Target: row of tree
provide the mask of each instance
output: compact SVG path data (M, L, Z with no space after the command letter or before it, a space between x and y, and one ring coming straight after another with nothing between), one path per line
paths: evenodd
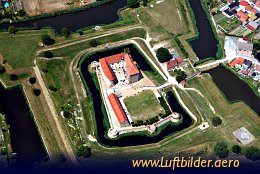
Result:
M214 150L216 154L219 158L227 158L229 154L229 150L227 144L224 142L217 142L214 147ZM244 152L246 158L252 160L252 161L256 161L260 159L260 151L257 147L253 146L249 146L251 147L246 148L245 153ZM231 147L231 151L236 154L241 154L242 152L242 150L240 146L238 145L234 145Z

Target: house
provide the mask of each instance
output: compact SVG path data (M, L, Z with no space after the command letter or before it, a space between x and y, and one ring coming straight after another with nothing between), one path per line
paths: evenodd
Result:
M121 53L123 54L118 54L99 59L99 61L101 69L101 73L106 84L110 87L114 85L118 82L124 82L133 83L139 81L142 77L141 73L137 67L135 62L132 59L129 54L125 53Z
M121 104L120 103L117 97L114 93L110 93L112 94L108 95L108 99L115 114L120 125L120 126L124 127L125 126L129 126L129 123L126 115Z
M240 57L234 60L230 63L230 67L233 68L237 65L242 66L244 63L245 59L244 59Z
M183 62L183 58L179 56L178 57L176 56L174 57L169 61L165 63L166 65L166 67L168 71L174 69L175 67Z
M244 22L249 18L248 15L241 10L239 11L238 11L236 15L237 15L238 19L242 21L243 22Z
M234 3L230 1L229 3L230 3L228 6L223 9L222 13L229 18L233 17L237 12L237 10L239 7L239 2L234 2Z
M178 61L175 59L173 59L171 60L167 62L166 61L166 66L168 71L174 68L178 65Z
M253 44L248 43L245 41L243 41L239 40L237 44L237 56L240 57L247 58L251 58L252 56Z
M252 62L249 60L245 59L242 66L243 66L243 70L244 68L245 70L251 67L252 66Z
M251 21L246 25L250 30L254 31L257 30L258 26L259 28L259 23L258 23L255 21Z

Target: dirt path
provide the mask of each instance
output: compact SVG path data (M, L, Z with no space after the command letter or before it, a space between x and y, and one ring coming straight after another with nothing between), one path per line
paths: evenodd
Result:
M42 77L39 69L37 65L36 60L34 62L35 66L34 69L36 77L37 78L42 89L42 94L46 100L47 102L47 104L50 110L50 114L52 117L54 121L58 132L62 140L68 155L69 160L74 164L77 164L77 161L72 149L72 148L69 143L68 138L67 138L65 133L64 133L62 128L58 119L59 115L57 113L53 103L50 96L47 88L46 87Z
M73 42L73 41L68 43L55 45L53 46L47 47L44 49L38 50L36 53L36 55L38 55L42 52L49 50L53 50L62 48L76 44L78 44L89 40L96 39L102 37L108 36L114 34L123 33L121 32L129 31L135 29L143 28L143 29L145 28L139 25L135 25L135 26L128 27L124 27L119 29L108 31L105 32L99 35L93 37L89 36L81 37L86 39L81 39Z

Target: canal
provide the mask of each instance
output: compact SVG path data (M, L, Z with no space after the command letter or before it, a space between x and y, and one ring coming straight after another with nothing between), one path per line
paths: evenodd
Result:
M193 122L191 118L181 107L172 93L168 93L168 99L170 106L174 112L180 113L183 117L183 121L180 125L176 126L169 126L162 130L158 135L153 137L149 137L141 135L129 136L123 136L116 140L112 140L105 137L106 131L107 133L107 128L105 127L103 122L105 117L101 111L102 109L102 99L100 95L100 91L97 88L90 74L87 69L90 64L94 61L98 61L100 58L116 54L123 52L125 47L130 48L131 55L140 67L141 70L144 71L151 70L151 68L141 54L137 51L133 45L126 45L128 46L121 47L103 52L98 52L91 56L85 59L81 65L82 74L85 82L89 90L92 95L94 107L95 117L99 142L105 145L110 146L118 146L122 147L127 146L131 146L147 144L156 143L162 140L166 137L182 130L191 126ZM84 55L83 58L84 60Z
M245 82L241 80L234 74L228 70L223 67L218 67L207 72L212 76L212 77L217 86L221 89L229 101L234 101L238 100L243 101L248 105L258 114L260 114L260 98L255 95L253 91ZM189 0L191 6L194 12L197 26L199 33L200 33L199 38L191 42L192 47L195 52L200 59L211 57L215 57L217 50L217 42L206 14L200 2L202 0Z
M217 44L218 44L209 21L207 17L207 15L203 8L201 4L201 0L189 0L189 2L194 13L196 22L196 26L198 30L199 34L199 37L191 41L190 42L191 45L193 49L197 56L200 60L203 59L211 57L216 57L217 49Z
M254 94L253 90L248 86L248 84L241 80L235 75L231 72L223 67L220 66L218 67L208 71L212 77L217 86L221 89L229 101L236 101L238 100L243 101L248 105L259 115L260 115L260 98Z
M14 26L17 28L31 28L36 24L41 27L52 27L58 33L60 33L62 28L66 28L70 31L75 31L78 29L86 27L104 24L109 24L114 22L118 20L119 18L117 12L120 9L126 6L126 4L127 0L113 0L113 1L106 3L106 4L85 10L73 13L69 13L63 14L53 17L44 18L36 20L25 22L16 23L0 24L0 29L6 29L10 26Z
M7 123L10 127L10 132L11 142L14 153L17 153L16 158L16 167L32 167L34 163L38 162L47 156L45 149L42 142L36 126L33 119L29 108L27 104L23 93L21 89L17 88L10 90L5 90L0 83L0 112L4 114L6 118Z

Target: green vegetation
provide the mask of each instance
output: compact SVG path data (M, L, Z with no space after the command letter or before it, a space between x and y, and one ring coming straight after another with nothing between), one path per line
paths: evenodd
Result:
M41 94L41 90L36 88L35 89L34 87L33 92L35 96L39 96Z
M62 28L61 31L62 35L66 37L64 38L68 38L70 35L70 31L66 28Z
M8 31L10 34L15 34L16 30L14 26L9 26Z
M2 74L6 72L5 66L4 68L1 64L0 66L0 74Z
M100 37L102 38L97 38L96 41L101 45L106 43L119 41L134 37L138 37L145 38L146 33L145 30L141 29L134 29L134 30L122 32L122 33L113 34L108 36ZM66 46L52 51L55 56L58 57L67 57L72 58L76 56L79 52L88 48L90 48L90 40L87 40L80 43L76 43L72 45Z
M36 82L36 78L34 77L30 77L29 80L30 85L31 84L35 84Z
M139 0L127 0L127 6L131 8L135 8L139 7L139 4L140 6Z
M54 56L52 52L50 51L44 51L44 57L48 58L52 58Z
M220 117L215 116L214 118L213 116L212 123L214 127L216 127L221 125L222 123L222 121Z
M124 99L124 103L125 103L128 110L133 120L133 121L140 120L146 120L154 116L164 113L163 109L160 105L153 91L149 90L146 90L134 96L128 97Z
M100 44L99 43L96 39L94 39L90 41L89 45L92 47L96 47Z
M187 76L185 72L180 69L175 69L174 72L176 75L176 79L178 83L179 83L184 80L185 80Z
M8 63L10 65L15 69L31 66L33 66L33 61L35 57L35 53L39 47L38 44L41 39L41 34L47 31L36 31L32 32L32 31L28 32L26 31L22 31L17 33L12 37L10 37L10 35L6 33L0 33L0 52L4 58Z
M214 152L215 150L216 156L217 156L221 158L227 158L228 156L229 151L225 142L217 142L214 147Z
M238 145L233 145L231 149L233 153L238 154L242 153L241 152L241 147Z
M252 160L252 161L256 161L260 159L260 152L259 148L258 148L254 146L250 146L250 147L246 149L245 156L246 158Z
M42 42L47 45L51 45L55 44L55 40L51 38L51 36L47 34L43 34L41 38Z
M159 62L163 63L169 61L172 57L168 49L162 47L160 48L156 51L156 55L159 61Z

